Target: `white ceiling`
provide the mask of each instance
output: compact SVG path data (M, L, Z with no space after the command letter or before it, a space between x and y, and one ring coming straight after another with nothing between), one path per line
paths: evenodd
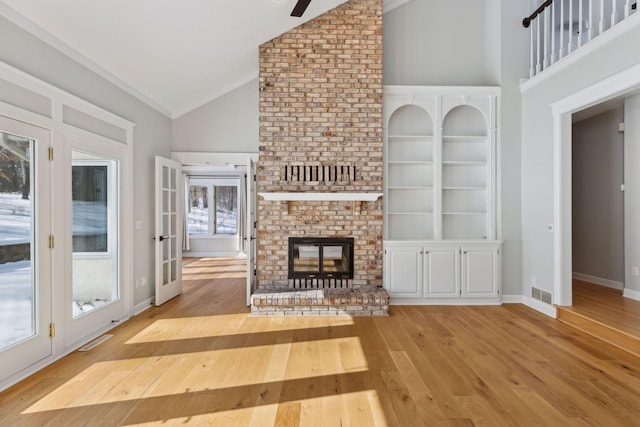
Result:
M297 0L7 0L0 0L0 13L11 20L130 92L170 117L175 118L204 104L258 76L258 49L259 45L347 1L343 0L312 0L302 19L289 16ZM385 7L397 6L409 0L385 0Z

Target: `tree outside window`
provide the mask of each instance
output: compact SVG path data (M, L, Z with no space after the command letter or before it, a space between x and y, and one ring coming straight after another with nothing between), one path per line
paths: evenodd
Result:
M238 185L218 185L214 183L199 183L198 180L193 179L188 191L188 231L190 235L233 235L238 233ZM214 203L210 210L210 200Z

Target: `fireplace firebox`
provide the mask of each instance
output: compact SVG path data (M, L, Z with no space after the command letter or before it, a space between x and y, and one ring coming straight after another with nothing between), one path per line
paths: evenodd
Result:
M353 270L354 238L348 238L293 237L289 237L288 278L297 281L303 279L339 281L353 279Z

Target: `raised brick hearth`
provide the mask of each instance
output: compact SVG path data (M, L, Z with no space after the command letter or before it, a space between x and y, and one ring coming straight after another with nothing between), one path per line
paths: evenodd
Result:
M257 178L257 193L381 193L383 168L382 119L382 0L352 0L260 46L259 155ZM260 293L253 298L253 313L280 313L284 312L330 314L382 313L387 303L368 304L370 294L380 301L382 281L382 199L371 201L319 200L291 201L269 200L259 197L257 214L257 280ZM305 290L293 297L317 302L294 308L288 290L292 286L288 276L288 237L354 238L353 275L349 285L359 289L339 289ZM263 295L277 291L281 297L270 299L271 305ZM282 309L272 309L275 301L283 301ZM341 304L342 298L359 302L347 305ZM363 293L362 286L371 288Z
M382 315L388 315L389 297L385 290L376 286L366 286L355 289L311 289L277 290L259 289L251 298L252 305L251 309L253 315L270 315L275 316L296 315L300 316L345 315L357 316Z

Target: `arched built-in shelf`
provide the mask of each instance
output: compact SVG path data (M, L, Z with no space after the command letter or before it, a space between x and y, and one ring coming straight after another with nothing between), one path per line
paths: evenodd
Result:
M385 145L386 171L386 197L385 209L387 221L385 231L389 239L421 238L428 239L433 238L434 158L434 130L433 119L427 110L419 105L408 104L400 106L391 114L387 128L387 141Z
M488 166L489 152L489 131L487 119L483 113L474 106L458 105L448 111L443 119L442 152L442 239L487 239L489 226L487 212L488 186L491 180Z

